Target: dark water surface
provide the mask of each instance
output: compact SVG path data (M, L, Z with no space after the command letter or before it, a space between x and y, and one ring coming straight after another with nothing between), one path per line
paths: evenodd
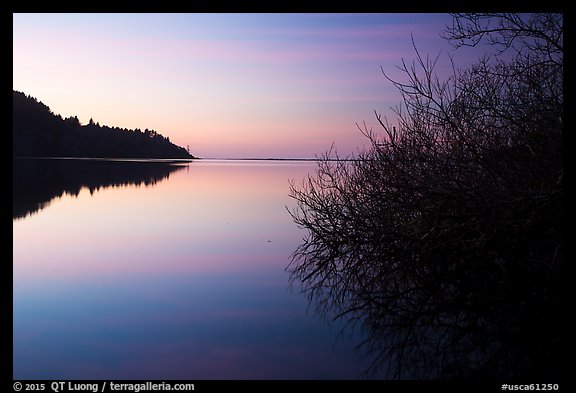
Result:
M14 379L354 379L368 366L354 351L355 342L338 334L342 326L328 324L308 311L306 297L288 289L288 275L284 269L304 234L292 221L284 207L294 205L288 195L288 179L300 179L315 170L315 163L292 161L231 161L201 160L187 163L80 160L14 160L13 242L14 322Z

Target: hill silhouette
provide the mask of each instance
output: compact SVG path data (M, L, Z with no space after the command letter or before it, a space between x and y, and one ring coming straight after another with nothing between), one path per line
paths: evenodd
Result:
M170 142L169 138L165 137L153 130L130 129L105 126L101 126L91 119L88 125L82 125L76 116L65 118L52 112L49 107L35 98L18 91L13 91L13 157L86 157L109 158L170 158L189 159L196 158L185 149Z

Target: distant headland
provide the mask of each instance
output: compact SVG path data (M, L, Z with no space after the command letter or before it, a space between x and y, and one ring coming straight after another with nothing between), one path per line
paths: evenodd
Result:
M13 157L74 157L117 158L194 159L187 149L174 144L166 137L153 130L128 129L116 127L102 126L91 119L88 124L82 125L76 116L65 118L52 112L49 107L35 98L18 91L13 91Z

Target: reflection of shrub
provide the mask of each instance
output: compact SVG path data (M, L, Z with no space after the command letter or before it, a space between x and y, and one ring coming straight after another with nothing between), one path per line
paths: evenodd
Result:
M291 185L290 194L297 202L297 208L290 212L296 224L307 230L307 237L294 253L289 268L293 282L299 282L323 315L359 322L369 337L363 345L374 357L372 373L384 369L393 378L486 378L559 376L559 344L562 259L562 58L534 44L539 37L521 38L532 46L518 51L511 62L482 60L443 83L433 75L434 62L417 55L416 66L402 68L409 82L392 81L402 94L404 107L398 110L398 131L377 115L384 132L383 136L361 127L372 146L353 160L341 160L333 149L319 159L316 176ZM548 24L547 36L562 46L561 16L555 25ZM479 21L473 16L455 16L463 32L466 21ZM527 22L532 26L553 16L537 14Z

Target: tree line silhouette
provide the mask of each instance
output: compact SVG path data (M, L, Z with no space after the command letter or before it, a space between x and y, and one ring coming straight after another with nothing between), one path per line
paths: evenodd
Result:
M169 158L188 159L195 158L184 148L171 143L169 139L153 130L129 129L116 127L102 126L91 119L88 124L82 125L76 116L65 118L52 112L49 107L35 98L18 91L13 91L13 157L89 157L112 158Z

